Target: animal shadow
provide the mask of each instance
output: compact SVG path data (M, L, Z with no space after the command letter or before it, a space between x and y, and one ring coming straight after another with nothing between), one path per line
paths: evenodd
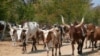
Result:
M90 56L90 54L93 54L99 51L98 49L93 51L92 50L85 52L81 55L77 55L80 56Z
M39 53L47 51L45 50L37 50L32 52L26 53L28 54Z
M92 50L82 53L84 54L78 55L74 55L77 56L90 56L90 54L93 54L99 51L99 49L93 51ZM67 55L61 55L64 56L74 56L70 54L65 54Z
M64 56L73 56L70 54L66 54L68 55L61 55Z

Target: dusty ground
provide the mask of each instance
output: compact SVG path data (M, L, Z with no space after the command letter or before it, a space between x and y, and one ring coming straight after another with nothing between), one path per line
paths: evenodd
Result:
M35 52L30 53L32 52L30 52L31 48L31 47L30 43L27 47L27 53L26 54L22 54L22 46L21 48L18 44L16 47L12 46L12 42L10 41L1 41L0 44L0 56L47 56L46 53L46 52L43 47L43 45L37 45L38 50ZM63 43L63 47L61 48L62 56L71 56L71 51L72 53L71 49L71 46L69 42L69 44L67 43ZM90 50L92 49L84 49L83 47L83 55L81 56L100 56L100 50L96 49L93 51ZM75 56L79 56L77 53L76 48L75 51ZM50 56L51 56L51 49L49 55ZM76 44L76 46L77 46L77 45Z

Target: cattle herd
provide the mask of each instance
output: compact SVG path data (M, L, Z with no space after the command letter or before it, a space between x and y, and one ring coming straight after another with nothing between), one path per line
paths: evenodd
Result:
M75 48L74 44L75 44L79 45L77 47L78 54L80 54L81 56L82 52L82 51L84 43L86 43L86 47L84 48L87 48L87 41L90 41L90 45L89 47L91 46L92 48L90 49L94 50L94 48L98 48L97 44L98 44L99 39L100 41L100 27L95 25L91 23L87 24L85 24L84 19L83 17L80 23L79 22L75 22L72 24L68 25L68 24L64 22L64 20L63 16L61 16L62 22L62 24L60 25L56 24L50 27L44 26L46 27L40 27L40 25L36 22L32 22L28 21L24 22L21 24L13 24L9 22L1 21L0 22L0 36L1 34L6 35L1 32L3 31L7 31L5 30L9 29L8 31L11 38L13 44L11 45L15 46L16 46L16 45L18 41L22 43L22 48L23 46L22 51L24 53L26 53L27 48L26 47L29 41L33 42L32 43L32 46L31 51L34 52L32 51L37 51L36 43L38 43L39 45L40 38L43 42L44 48L45 48L47 52L47 56L49 56L49 50L51 47L52 51L52 56L58 56L57 53L57 49L58 51L59 56L61 56L61 50L62 44L65 39L63 38L68 38L65 40L67 40L71 43L72 51L72 55L74 55L74 52ZM2 38L1 36L0 38ZM100 48L100 45L99 46Z

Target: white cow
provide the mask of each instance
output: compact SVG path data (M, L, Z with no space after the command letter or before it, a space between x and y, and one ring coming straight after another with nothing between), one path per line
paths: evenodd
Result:
M9 32L11 38L13 43L13 46L17 45L16 44L17 38L17 27L16 26L12 26L10 25L12 24L8 23L10 31Z
M10 29L10 32L9 32L12 40L13 42L14 47L17 40L21 40L21 36L22 30L26 30L25 34L26 32L26 41L27 43L28 39L34 36L36 37L36 33L39 27L39 24L36 22L25 22L22 28L21 29L21 25L18 26L20 27L13 26L12 27L10 23L9 25ZM12 33L14 32L15 29L16 31L16 33Z
M26 38L25 41L23 41L23 49L24 49L23 52L26 52L26 44L27 44L29 38L31 38L32 39L32 47L31 50L33 52L33 47L35 48L35 52L38 49L36 48L36 34L39 28L39 25L36 22L26 22L24 23L23 28L24 30L27 30L24 32L26 35L23 36L27 36L23 38ZM23 35L23 34L22 35ZM20 38L21 39L21 38ZM24 39L23 40L24 40Z
M34 35L36 38L36 32L37 32L39 28L39 24L36 22L25 22L22 29L26 30L26 40L27 38L26 43L28 40L28 38L32 38ZM19 39L21 39L20 37Z

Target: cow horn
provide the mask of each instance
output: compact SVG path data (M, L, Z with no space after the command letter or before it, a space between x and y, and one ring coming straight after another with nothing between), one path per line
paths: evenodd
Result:
M64 25L69 28L71 27L67 24L65 24L64 19L64 18L61 14L62 24Z
M84 22L84 17L83 17L80 23L81 24L76 25L75 27L77 28L81 26L82 26L82 25Z
M64 19L64 18L61 14L62 23L65 24Z

